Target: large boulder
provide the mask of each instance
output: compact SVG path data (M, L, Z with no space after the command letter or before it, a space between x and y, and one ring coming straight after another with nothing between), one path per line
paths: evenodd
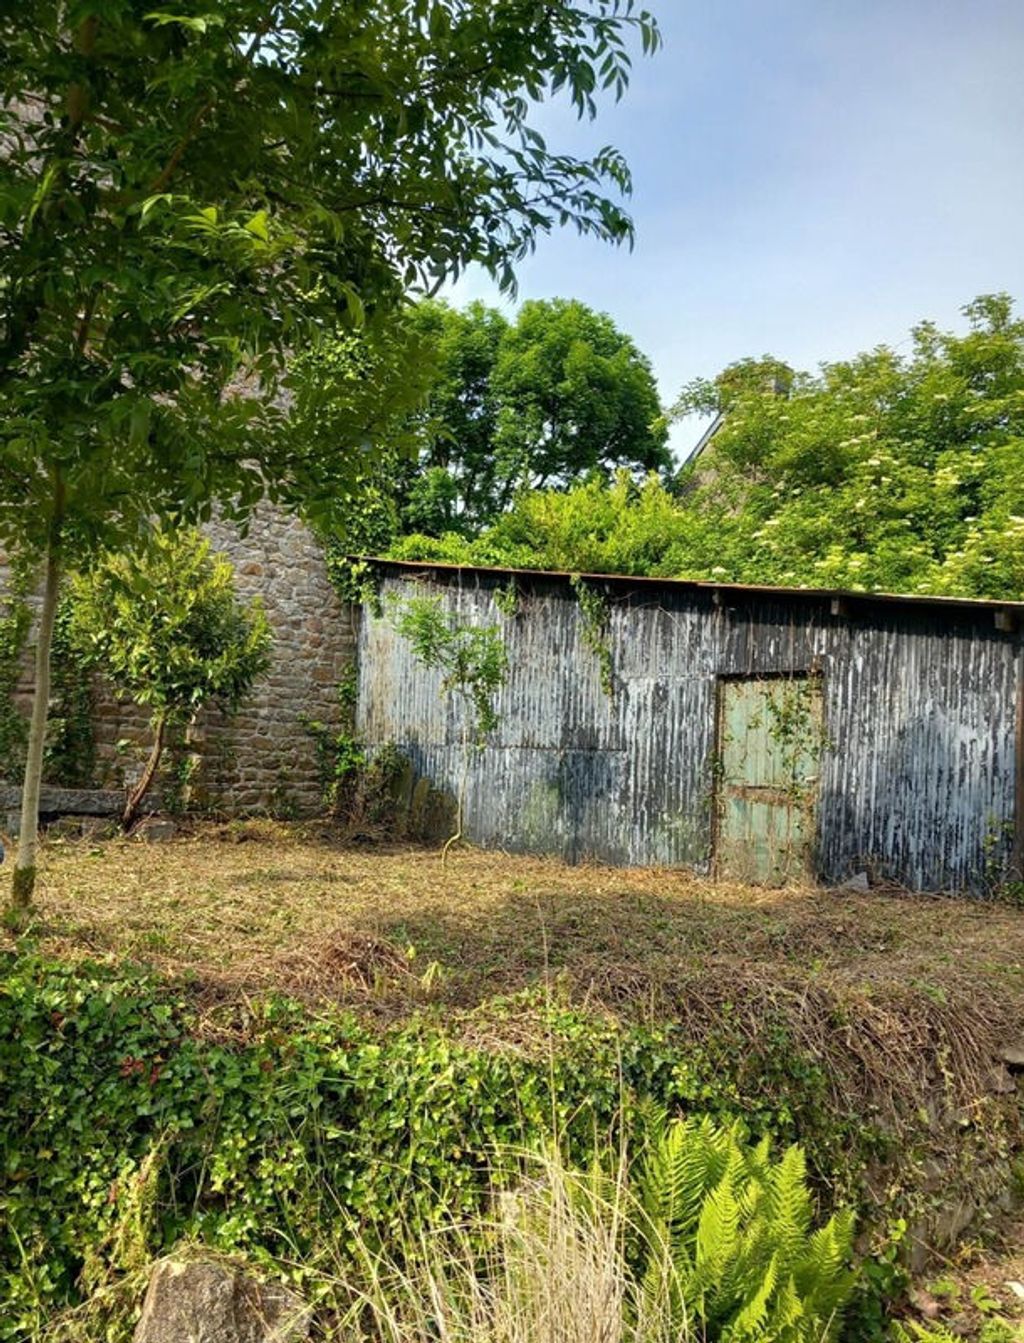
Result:
M209 1261L181 1261L171 1259L158 1264L151 1275L142 1312L134 1337L134 1343L304 1343L310 1333L310 1310L301 1299L282 1285L262 1283L233 1265Z

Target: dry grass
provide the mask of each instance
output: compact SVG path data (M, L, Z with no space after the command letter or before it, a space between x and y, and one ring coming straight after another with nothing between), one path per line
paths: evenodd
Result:
M192 982L194 994L212 1008L277 988L306 1000L344 1003L370 1018L394 1019L424 1005L466 1009L547 978L557 980L573 997L630 1019L679 1019L698 1035L726 1013L735 1029L755 1039L767 1021L783 1019L798 1042L830 1063L838 1100L863 1103L865 1076L877 1082L875 1102L889 1107L891 1086L925 1087L939 1057L968 1096L981 1094L999 1041L1019 1033L1024 1019L1024 911L996 904L885 893L846 894L814 888L769 890L712 882L675 870L623 870L464 849L453 852L445 865L429 850L343 849L313 829L254 822L200 827L166 845L120 840L98 845L56 842L46 848L40 879L41 949L58 955L130 958Z
M774 890L708 881L678 870L625 870L460 849L443 865L431 850L342 848L312 828L253 822L201 826L165 845L120 839L97 845L59 841L46 845L38 889L42 947L58 954L126 957L206 984L218 994L276 989L353 1004L373 1012L400 1013L426 999L466 1007L553 975L604 1006L632 1015L700 1010L691 997L694 980L730 999L739 982L759 978L779 996L814 994L816 984L841 981L866 1000L921 991L938 1005L962 992L1024 1008L1024 910L979 901L907 896L897 892L848 894L811 887Z

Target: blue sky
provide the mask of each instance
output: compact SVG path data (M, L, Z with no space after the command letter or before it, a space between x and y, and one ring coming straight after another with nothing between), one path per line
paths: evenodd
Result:
M582 153L608 142L625 151L636 179L630 207L638 229L635 250L617 250L563 231L541 240L536 254L520 266L520 298L576 297L611 314L652 359L664 401L672 401L686 380L715 372L737 358L769 352L805 368L882 343L900 346L912 324L925 316L957 328L960 306L982 291L1007 290L1024 304L1024 2L1011 0L647 0L660 20L666 45L652 60L637 60L632 87L621 104L606 103L592 126L550 107L539 120L552 146ZM502 303L485 275L468 274L448 295L456 303L477 297ZM691 423L674 430L673 447L682 455L700 430Z

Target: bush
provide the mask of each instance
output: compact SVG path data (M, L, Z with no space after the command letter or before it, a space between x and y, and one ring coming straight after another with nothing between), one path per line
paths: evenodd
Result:
M357 1241L356 1272L343 1277L334 1292L370 1336L389 1343L591 1343L823 1343L835 1337L851 1283L850 1217L838 1215L817 1231L810 1232L810 1200L797 1147L773 1163L765 1143L751 1148L736 1126L721 1127L707 1121L673 1124L656 1139L637 1191L627 1150L611 1172L606 1148L586 1171L569 1169L555 1147L520 1161L519 1178L511 1187L495 1186L485 1212L428 1238L408 1235L382 1257Z
M596 1134L610 1142L643 1097L676 1109L717 1112L724 1119L744 1110L753 1126L791 1142L797 1126L764 1095L763 1077L745 1093L716 1057L703 1056L678 1031L620 1027L536 995L516 997L442 1026L425 1017L375 1033L344 1014L315 1019L296 1004L275 1000L256 1007L229 1032L241 1045L194 1033L194 1020L182 996L139 972L90 964L73 966L8 955L0 995L0 1161L6 1179L0 1196L0 1339L19 1338L54 1306L74 1302L89 1285L187 1237L267 1262L304 1263L312 1273L329 1227L340 1242L331 1253L347 1253L341 1209L378 1242L477 1210L487 1193L489 1160L495 1151L535 1145L554 1130L564 1137L568 1156L582 1162L593 1149ZM812 1108L814 1085L793 1075L792 1105ZM122 1232L126 1216L136 1229L129 1247Z

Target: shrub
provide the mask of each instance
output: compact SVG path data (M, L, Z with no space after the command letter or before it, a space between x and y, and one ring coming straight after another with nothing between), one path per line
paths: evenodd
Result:
M212 555L209 543L193 530L155 532L141 551L108 555L87 573L75 576L70 587L66 637L84 661L99 668L119 691L150 710L154 739L147 764L127 800L123 820L129 826L157 772L168 732L188 725L202 708L213 702L229 713L236 710L269 664L270 628L259 600L243 605L235 597L233 568L225 557Z

